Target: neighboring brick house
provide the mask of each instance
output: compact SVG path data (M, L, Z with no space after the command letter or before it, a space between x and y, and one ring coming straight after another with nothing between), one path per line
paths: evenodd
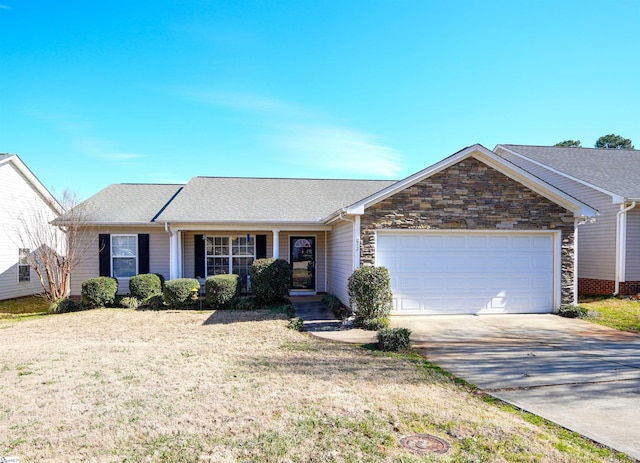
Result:
M551 147L516 145L498 145L494 151L501 157L597 209L599 213L597 220L581 225L578 230L578 290L580 294L635 294L640 292L640 162L640 150L628 150L564 147Z
M234 272L246 279L247 268L256 257L277 257L289 260L294 268L293 295L326 292L335 294L348 305L347 280L355 268L365 265L385 265L391 272L395 314L552 312L563 303L576 302L574 240L576 225L596 215L595 210L478 144L465 149L401 181L305 179L264 179L196 177L185 185L111 185L89 199L96 242L94 259L87 259L72 276L72 294L79 293L81 280L100 274L118 276L121 292L126 292L128 278L143 270L162 274L167 278L196 277L202 280L212 274Z

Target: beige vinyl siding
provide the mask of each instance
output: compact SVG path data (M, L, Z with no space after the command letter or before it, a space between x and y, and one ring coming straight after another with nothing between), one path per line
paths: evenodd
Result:
M612 197L599 191L563 176L513 154L501 152L503 157L556 187L599 211L599 215L593 223L587 223L578 227L578 278L614 280L615 276L616 219L616 214L620 206L612 204Z
M346 221L338 221L333 224L332 230L328 233L327 240L327 258L328 262L327 273L327 292L337 296L343 304L349 305L348 289L347 287L348 279L353 272L353 256L354 248L353 223Z
M86 250L81 262L72 272L71 285L71 295L80 295L82 282L87 279L99 276L99 247L98 238L99 234L149 234L149 272L163 275L167 279L169 278L170 236L163 228L158 226L148 227L115 227L93 228L86 234L81 248ZM118 294L128 294L129 279L119 279Z
M640 281L640 209L638 206L627 213L626 256L626 268L625 281Z
M30 282L18 282L18 260L20 248L29 248L28 244L22 243L21 236L25 236L20 230L22 221L20 217L24 216L27 223L34 217L43 214L49 221L55 219L55 214L45 203L40 195L22 175L11 162L5 162L0 167L0 300L30 295L43 292L38 277L34 271L30 269Z

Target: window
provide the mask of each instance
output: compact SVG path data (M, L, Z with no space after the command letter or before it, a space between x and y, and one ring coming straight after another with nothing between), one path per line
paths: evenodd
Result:
M19 248L18 267L18 282L30 282L30 267L29 260L30 250L27 248Z
M137 274L138 260L137 235L112 235L111 238L112 276L116 278L129 278Z
M255 259L255 237L250 235L244 236L208 236L206 242L206 262L207 276L234 273L240 275L245 283L251 265Z

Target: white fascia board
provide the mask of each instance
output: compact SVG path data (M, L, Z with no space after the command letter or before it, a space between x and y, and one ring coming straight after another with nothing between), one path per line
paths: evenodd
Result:
M178 222L167 222L166 223L170 230L195 231L268 231L272 230L287 231L324 231L331 230L332 227L323 223L311 223L306 222L296 223L288 222L284 223L272 222L266 222L262 223L254 222L186 222L182 221Z
M575 217L594 217L599 214L596 210L581 202L511 163L479 144L475 144L462 150L419 172L386 188L378 193L348 207L344 211L348 214L363 214L365 209L427 178L448 168L466 158L473 157L515 180L552 201L573 212Z
M11 156L3 160L0 164L3 164L8 162L12 163L27 180L47 204L56 214L60 215L64 213L64 209L60 203L56 199L17 155L11 155Z
M631 201L632 199L621 196L608 190L602 188L553 168L545 164L528 157L510 149L508 149L501 145L497 145L494 149L496 152L500 150L514 155L522 159L526 160L547 170L600 192L612 197L612 204L621 204L627 201Z
M475 144L460 151L444 159L439 162L416 173L390 186L371 196L351 205L344 209L345 213L350 214L363 214L365 209L429 177L453 165L466 157L472 152L476 150L484 150L489 151L481 145Z
M488 151L477 154L474 153L474 157L498 171L524 185L537 193L558 204L568 210L572 211L575 217L595 217L599 215L598 211L541 179L531 174L514 164L487 150Z

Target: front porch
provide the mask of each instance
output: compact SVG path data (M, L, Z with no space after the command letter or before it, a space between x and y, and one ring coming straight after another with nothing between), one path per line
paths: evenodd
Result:
M171 230L170 249L170 279L185 277L198 279L203 285L207 277L218 274L236 273L243 279L243 293L250 290L249 268L255 259L275 257L286 260L293 266L292 295L310 295L326 291L326 239L327 229L310 229L271 230L244 228L242 229L227 229Z

